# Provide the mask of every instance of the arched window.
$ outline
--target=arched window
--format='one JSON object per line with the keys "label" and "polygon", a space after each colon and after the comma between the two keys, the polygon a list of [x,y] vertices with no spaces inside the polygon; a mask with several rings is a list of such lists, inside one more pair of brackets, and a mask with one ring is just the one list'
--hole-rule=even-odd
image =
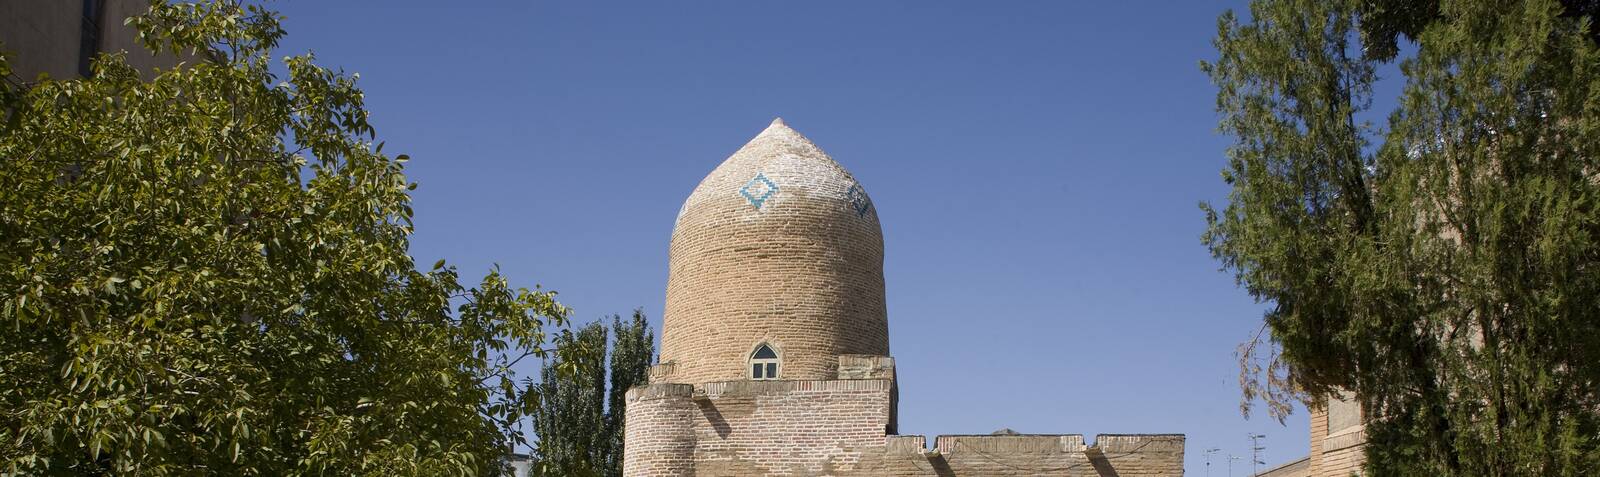
{"label": "arched window", "polygon": [[750,360],[752,372],[750,377],[755,380],[770,380],[777,379],[779,375],[779,359],[777,353],[768,345],[764,343],[757,347],[751,356]]}

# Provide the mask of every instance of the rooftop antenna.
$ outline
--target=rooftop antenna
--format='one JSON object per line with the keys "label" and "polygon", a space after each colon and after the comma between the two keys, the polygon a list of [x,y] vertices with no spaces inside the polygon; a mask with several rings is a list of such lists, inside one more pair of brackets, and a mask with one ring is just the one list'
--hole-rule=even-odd
{"label": "rooftop antenna", "polygon": [[1206,477],[1210,477],[1211,459],[1212,455],[1220,451],[1220,448],[1213,448],[1204,449],[1205,463],[1205,467]]}
{"label": "rooftop antenna", "polygon": [[1228,476],[1232,477],[1232,466],[1234,461],[1241,459],[1241,457],[1230,454],[1228,456]]}
{"label": "rooftop antenna", "polygon": [[1252,443],[1251,449],[1252,451],[1252,476],[1258,475],[1258,466],[1266,464],[1260,458],[1260,453],[1267,448],[1260,442],[1267,437],[1263,434],[1253,434],[1247,434]]}

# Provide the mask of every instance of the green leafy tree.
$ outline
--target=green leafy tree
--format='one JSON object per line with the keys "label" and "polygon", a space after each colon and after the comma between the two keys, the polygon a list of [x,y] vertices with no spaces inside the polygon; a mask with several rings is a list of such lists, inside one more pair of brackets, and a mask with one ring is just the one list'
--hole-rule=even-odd
{"label": "green leafy tree", "polygon": [[540,390],[545,399],[533,417],[538,443],[533,457],[537,460],[535,468],[542,476],[622,476],[626,393],[629,388],[646,383],[648,370],[654,356],[653,334],[642,311],[636,309],[627,323],[618,316],[612,316],[613,339],[610,346],[609,371],[606,365],[606,328],[599,322],[588,325],[575,334],[565,334],[561,339],[573,352],[548,362],[541,377]]}
{"label": "green leafy tree", "polygon": [[[1595,44],[1594,2],[1516,1],[1254,0],[1247,22],[1228,12],[1219,21],[1218,60],[1202,65],[1217,85],[1221,130],[1235,138],[1222,179],[1232,187],[1225,209],[1203,205],[1209,223],[1203,242],[1252,295],[1269,305],[1260,336],[1240,346],[1245,404],[1260,396],[1280,421],[1295,398],[1314,402],[1334,392],[1353,391],[1366,412],[1367,468],[1373,475],[1593,475],[1600,471],[1600,259],[1600,55]],[[1360,120],[1371,107],[1377,67],[1397,60],[1406,85],[1385,129]],[[1403,41],[1414,41],[1415,54],[1401,58]]]}
{"label": "green leafy tree", "polygon": [[287,57],[282,78],[269,69],[272,51],[284,33],[275,13],[229,0],[182,4],[153,0],[148,13],[131,19],[148,48],[191,60],[143,79],[117,55],[100,56],[90,78],[0,87],[0,328],[0,474],[17,475],[492,475],[501,471],[507,446],[521,439],[521,418],[533,409],[536,393],[516,381],[511,365],[524,358],[545,356],[545,328],[563,323],[566,312],[552,292],[514,288],[495,270],[469,289],[442,260],[421,271],[407,253],[412,213],[403,155],[390,158],[375,139],[355,78],[317,66],[310,55]]}

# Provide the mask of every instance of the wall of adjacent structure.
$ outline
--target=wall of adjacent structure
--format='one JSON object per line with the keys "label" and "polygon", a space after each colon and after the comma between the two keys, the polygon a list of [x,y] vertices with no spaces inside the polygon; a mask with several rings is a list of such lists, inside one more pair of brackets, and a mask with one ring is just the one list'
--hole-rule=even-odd
{"label": "wall of adjacent structure", "polygon": [[1258,477],[1311,477],[1310,468],[1310,459],[1307,457],[1298,460],[1283,464],[1255,475]]}
{"label": "wall of adjacent structure", "polygon": [[[1365,441],[1364,426],[1360,424],[1359,414],[1352,421],[1349,417],[1334,416],[1330,421],[1330,413],[1327,407],[1312,409],[1310,413],[1310,434],[1309,476],[1330,476],[1343,477],[1351,475],[1361,475],[1365,459],[1364,451]],[[1352,411],[1348,409],[1338,409],[1335,413]],[[1358,408],[1353,412],[1360,413]]]}
{"label": "wall of adjacent structure", "polygon": [[42,0],[7,0],[0,3],[0,42],[10,55],[10,63],[15,75],[23,81],[33,81],[41,72],[59,80],[78,77],[82,7],[82,1]]}
{"label": "wall of adjacent structure", "polygon": [[[17,80],[28,82],[34,81],[42,72],[57,80],[78,78],[83,26],[83,2],[75,0],[0,0],[0,42],[10,55],[10,63]],[[144,48],[137,39],[137,30],[123,24],[128,17],[144,13],[149,6],[145,0],[105,0],[100,26],[100,40],[97,46],[100,52],[126,51],[128,64],[147,73],[153,68],[174,66],[179,58],[170,55],[156,56]]]}

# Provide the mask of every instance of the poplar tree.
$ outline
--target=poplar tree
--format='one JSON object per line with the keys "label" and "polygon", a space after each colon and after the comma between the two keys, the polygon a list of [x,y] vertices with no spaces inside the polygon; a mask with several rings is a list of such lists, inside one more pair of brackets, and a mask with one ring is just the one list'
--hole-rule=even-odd
{"label": "poplar tree", "polygon": [[[1228,11],[1219,20],[1218,59],[1201,65],[1217,85],[1221,130],[1234,138],[1221,177],[1232,189],[1223,208],[1202,204],[1209,225],[1202,241],[1248,292],[1268,306],[1261,332],[1239,348],[1245,411],[1253,398],[1265,398],[1271,415],[1281,420],[1295,398],[1315,403],[1334,392],[1352,391],[1365,410],[1367,468],[1372,475],[1593,475],[1600,470],[1600,182],[1600,57],[1595,45],[1594,2],[1520,1],[1254,0],[1246,20]],[[1377,67],[1396,60],[1405,85],[1393,111],[1371,111]],[[1386,113],[1385,127],[1363,119]]]}
{"label": "poplar tree", "polygon": [[567,332],[557,339],[574,351],[556,360],[548,361],[542,370],[539,387],[542,402],[532,418],[538,439],[534,455],[537,473],[546,476],[601,476],[609,439],[606,433],[605,419],[606,371],[605,364],[607,333],[605,326],[598,321],[585,326],[575,333]]}
{"label": "poplar tree", "polygon": [[[567,312],[548,291],[517,288],[495,270],[470,287],[443,260],[419,268],[408,253],[413,213],[404,155],[388,156],[376,140],[356,77],[318,66],[310,54],[275,60],[272,52],[284,34],[276,13],[230,0],[180,4],[151,0],[149,12],[130,19],[147,48],[186,60],[175,68],[137,72],[119,55],[101,55],[88,78],[0,80],[0,331],[0,475],[493,475],[506,470],[504,458],[538,396],[511,371],[518,359],[546,356],[546,326],[561,325]],[[11,77],[6,60],[0,58],[0,77]]]}
{"label": "poplar tree", "polygon": [[654,356],[653,334],[642,311],[636,309],[627,323],[614,314],[611,321],[612,338],[608,366],[606,350],[606,328],[599,322],[589,324],[576,333],[568,333],[559,338],[570,351],[560,358],[547,362],[541,378],[540,390],[545,399],[533,417],[538,438],[534,454],[536,473],[548,476],[622,476],[627,389],[646,383],[648,370]]}
{"label": "poplar tree", "polygon": [[654,360],[654,337],[642,309],[635,309],[626,323],[618,316],[614,316],[612,321],[613,339],[610,361],[610,380],[606,418],[606,432],[609,438],[608,449],[604,465],[605,475],[616,477],[622,476],[625,432],[626,392],[634,386],[647,384],[649,368]]}

